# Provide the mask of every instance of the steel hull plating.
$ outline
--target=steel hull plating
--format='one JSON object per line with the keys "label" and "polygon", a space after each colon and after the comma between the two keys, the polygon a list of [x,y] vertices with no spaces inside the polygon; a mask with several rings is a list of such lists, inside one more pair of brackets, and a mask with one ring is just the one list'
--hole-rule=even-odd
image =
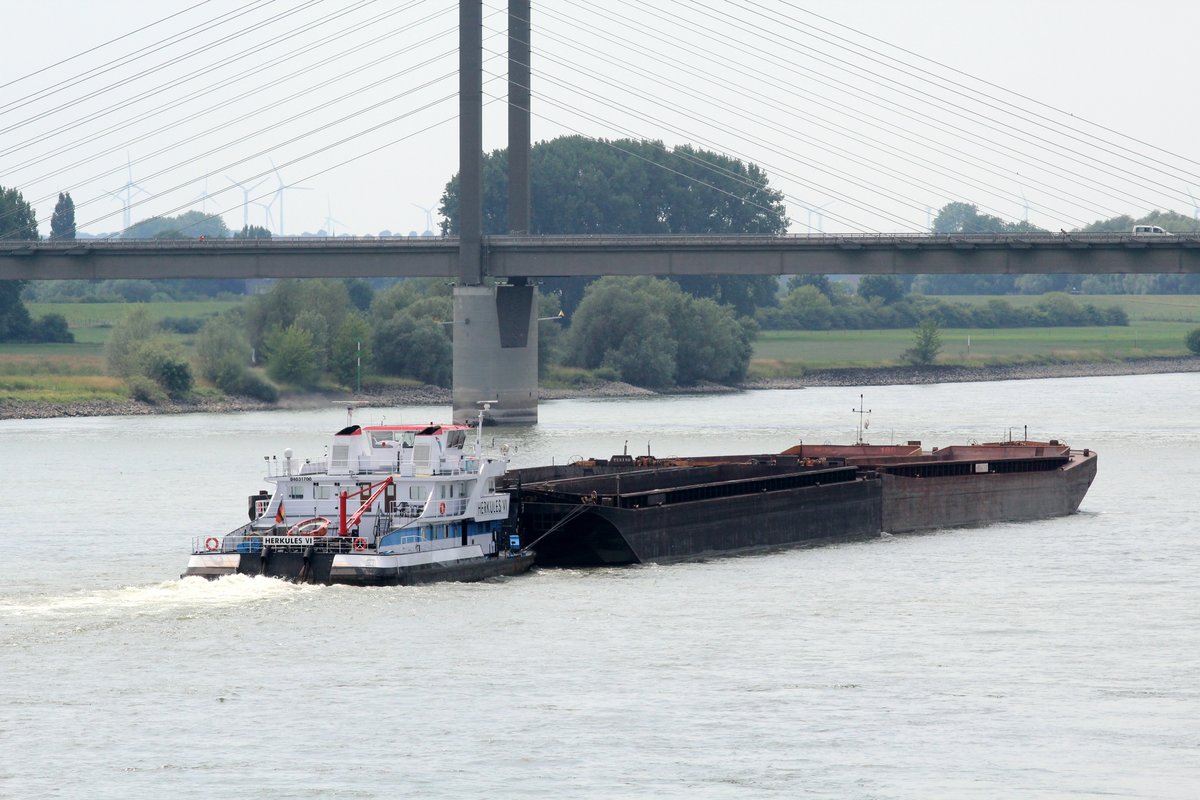
{"label": "steel hull plating", "polygon": [[1050,518],[1075,513],[1097,473],[1097,459],[1094,453],[1051,472],[1004,473],[922,478],[883,474],[882,530],[895,534],[949,527]]}
{"label": "steel hull plating", "polygon": [[713,461],[703,466],[639,469],[545,468],[517,472],[535,481],[518,488],[521,540],[536,546],[538,564],[557,566],[617,565],[644,562],[663,563],[787,547],[871,539],[886,533],[908,533],[948,527],[1045,518],[1075,513],[1096,473],[1096,454],[1088,451],[1069,455],[1002,459],[973,452],[967,458],[882,458],[878,464],[807,468],[794,458],[759,456],[743,463]]}

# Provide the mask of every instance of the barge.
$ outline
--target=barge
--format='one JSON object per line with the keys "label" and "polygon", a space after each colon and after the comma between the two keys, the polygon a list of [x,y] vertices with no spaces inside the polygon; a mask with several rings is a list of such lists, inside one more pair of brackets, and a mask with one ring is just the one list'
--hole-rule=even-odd
{"label": "barge", "polygon": [[1074,450],[1057,440],[1047,442],[1011,441],[923,450],[918,441],[899,446],[845,445],[799,445],[777,454],[657,460],[651,456],[580,460],[567,465],[511,470],[500,484],[511,493],[520,539],[537,549],[537,564],[551,566],[592,566],[692,560],[710,556],[876,538],[883,534],[911,533],[949,527],[1047,518],[1075,513],[1096,475],[1097,457],[1093,450]]}

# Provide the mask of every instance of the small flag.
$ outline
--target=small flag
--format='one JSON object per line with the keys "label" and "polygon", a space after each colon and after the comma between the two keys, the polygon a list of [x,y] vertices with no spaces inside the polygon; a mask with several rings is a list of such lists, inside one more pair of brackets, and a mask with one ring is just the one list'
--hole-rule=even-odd
{"label": "small flag", "polygon": [[275,516],[275,521],[278,523],[283,523],[285,518],[284,506],[282,500]]}

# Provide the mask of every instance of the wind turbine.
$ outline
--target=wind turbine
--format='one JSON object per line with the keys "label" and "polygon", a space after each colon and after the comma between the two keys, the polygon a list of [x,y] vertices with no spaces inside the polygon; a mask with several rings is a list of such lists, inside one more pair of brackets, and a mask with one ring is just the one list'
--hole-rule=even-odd
{"label": "wind turbine", "polygon": [[123,202],[123,225],[122,232],[127,231],[131,226],[131,210],[132,200],[136,193],[150,194],[133,181],[131,160],[127,152],[128,181],[116,191],[105,192]]}
{"label": "wind turbine", "polygon": [[823,233],[823,210],[834,204],[835,200],[831,200],[811,210],[816,216],[817,229],[818,233]]}
{"label": "wind turbine", "polygon": [[270,209],[277,201],[279,206],[279,228],[278,232],[280,236],[285,236],[284,205],[284,198],[285,190],[313,190],[313,187],[293,186],[286,185],[279,172],[278,168],[274,165],[273,160],[269,158],[278,185],[272,200],[266,206],[268,218],[270,217]]}
{"label": "wind turbine", "polygon": [[1030,206],[1022,188],[1020,191],[1023,203],[1023,221],[1027,226],[1029,222],[1029,210]]}
{"label": "wind turbine", "polygon": [[1200,204],[1198,204],[1190,186],[1188,186],[1187,189],[1190,200],[1191,199],[1193,207],[1193,217],[1198,226],[1200,226]]}
{"label": "wind turbine", "polygon": [[415,203],[412,205],[425,212],[426,218],[426,228],[422,236],[434,236],[433,227],[433,207],[425,207]]}
{"label": "wind turbine", "polygon": [[345,225],[342,222],[332,217],[331,202],[327,196],[327,216],[324,224],[324,228],[327,236],[332,237],[336,236],[334,225],[339,224]]}
{"label": "wind turbine", "polygon": [[262,180],[250,187],[249,187],[227,176],[226,177],[228,181],[242,189],[243,195],[243,229],[249,226],[248,217],[248,207],[250,203],[250,194],[263,184],[266,179]]}

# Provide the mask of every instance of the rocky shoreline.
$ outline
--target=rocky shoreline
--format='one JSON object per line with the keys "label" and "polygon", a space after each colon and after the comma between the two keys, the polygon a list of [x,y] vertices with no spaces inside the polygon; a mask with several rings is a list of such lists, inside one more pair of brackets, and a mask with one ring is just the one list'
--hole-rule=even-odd
{"label": "rocky shoreline", "polygon": [[[672,390],[671,394],[709,394],[768,389],[794,389],[823,386],[872,386],[1130,375],[1145,374],[1200,372],[1199,357],[1137,359],[1128,361],[979,367],[960,367],[954,366],[855,368],[812,370],[799,378],[758,379],[735,386],[709,384]],[[0,400],[0,420],[70,417],[197,413],[224,413],[250,411],[323,408],[343,400],[365,400],[375,406],[438,405],[451,403],[451,392],[443,387],[425,386],[377,389],[354,395],[319,393],[285,397],[276,404],[238,397],[152,405],[136,401],[90,401],[68,404]],[[541,389],[541,400],[557,399],[650,396],[661,393],[619,382],[605,383],[567,389]]]}

